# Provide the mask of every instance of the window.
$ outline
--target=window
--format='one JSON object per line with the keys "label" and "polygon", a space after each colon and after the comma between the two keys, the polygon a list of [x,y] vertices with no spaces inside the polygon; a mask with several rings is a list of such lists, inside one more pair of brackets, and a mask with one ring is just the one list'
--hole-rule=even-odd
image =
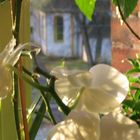
{"label": "window", "polygon": [[63,17],[61,16],[55,16],[54,21],[54,40],[57,42],[61,41],[59,42],[63,41],[64,34],[63,36],[64,25],[62,24],[64,24],[63,21]]}

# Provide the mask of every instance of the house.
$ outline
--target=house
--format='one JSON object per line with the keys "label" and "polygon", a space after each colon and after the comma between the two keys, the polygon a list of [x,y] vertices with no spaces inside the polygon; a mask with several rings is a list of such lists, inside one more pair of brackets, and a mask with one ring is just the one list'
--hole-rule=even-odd
{"label": "house", "polygon": [[31,0],[31,24],[32,34],[31,39],[42,46],[42,52],[46,55],[52,57],[63,57],[72,58],[70,57],[83,58],[86,62],[88,55],[86,51],[86,47],[87,47],[84,42],[83,28],[86,26],[86,29],[87,33],[90,52],[92,56],[92,58],[95,62],[99,62],[110,63],[111,59],[111,54],[110,23],[111,19],[110,4],[110,0],[98,0],[96,4],[96,8],[93,16],[93,20],[91,21],[85,20],[85,25],[79,23],[77,19],[77,14],[81,20],[82,19],[83,19],[80,12],[75,3],[74,0],[39,0],[41,1],[35,0]]}
{"label": "house", "polygon": [[43,53],[47,55],[47,56],[64,57],[80,57],[81,55],[81,48],[79,43],[80,38],[77,24],[75,21],[73,13],[77,11],[78,10],[74,3],[74,1],[70,0],[56,0],[50,1],[52,2],[45,0],[42,4],[41,8],[40,9],[32,10],[31,17],[32,22],[31,25],[33,29],[32,38],[35,41],[40,44],[41,44]]}

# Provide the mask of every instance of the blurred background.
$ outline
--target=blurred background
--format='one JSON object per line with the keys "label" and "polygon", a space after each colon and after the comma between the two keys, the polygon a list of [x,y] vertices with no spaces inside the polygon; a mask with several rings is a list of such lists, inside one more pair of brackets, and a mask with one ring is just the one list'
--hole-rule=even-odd
{"label": "blurred background", "polygon": [[[81,13],[76,5],[75,6],[74,0],[31,0],[30,12],[31,40],[41,46],[41,52],[37,57],[37,61],[40,67],[44,70],[50,70],[54,67],[63,64],[70,69],[74,68],[79,69],[88,70],[92,66],[99,63],[104,63],[112,65],[120,71],[124,73],[130,68],[127,58],[135,58],[136,54],[140,54],[140,42],[130,31],[125,24],[120,25],[120,20],[116,12],[116,8],[111,4],[111,0],[97,0],[94,14],[91,21],[90,21]],[[140,35],[140,0],[137,6],[133,13],[127,20],[127,21],[136,33]],[[36,140],[42,140],[46,138],[47,131],[53,126],[44,119],[44,121],[37,136]],[[57,120],[60,121],[64,116],[60,113],[59,113],[55,105],[52,103],[53,110],[57,116]],[[33,95],[36,95],[37,90],[33,89]]]}

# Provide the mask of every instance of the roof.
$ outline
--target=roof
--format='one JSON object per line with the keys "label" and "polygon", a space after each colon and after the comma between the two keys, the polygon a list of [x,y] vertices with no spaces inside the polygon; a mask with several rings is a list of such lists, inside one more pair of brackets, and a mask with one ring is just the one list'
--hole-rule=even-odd
{"label": "roof", "polygon": [[73,12],[78,10],[78,9],[74,1],[75,0],[31,0],[31,5],[33,8],[40,9],[46,12]]}

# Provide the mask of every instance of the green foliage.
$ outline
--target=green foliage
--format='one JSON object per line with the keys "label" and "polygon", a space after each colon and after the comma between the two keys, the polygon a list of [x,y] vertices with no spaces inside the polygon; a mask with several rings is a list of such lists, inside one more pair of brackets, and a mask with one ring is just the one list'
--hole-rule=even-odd
{"label": "green foliage", "polygon": [[[123,15],[125,19],[129,17],[132,13],[134,10],[137,4],[138,0],[112,0],[114,5],[118,6],[119,5],[122,11]],[[90,20],[92,19],[92,15],[93,15],[96,3],[96,0],[75,0],[76,3],[79,8],[84,15]]]}
{"label": "green foliage", "polygon": [[124,16],[125,19],[129,17],[130,13],[131,15],[132,13],[135,8],[137,4],[138,0],[113,0],[113,2],[116,6],[120,5],[120,7]]}
{"label": "green foliage", "polygon": [[79,8],[86,17],[90,20],[92,19],[92,16],[94,12],[96,1],[97,0],[75,0],[75,1]]}
{"label": "green foliage", "polygon": [[140,120],[139,122],[140,114],[140,56],[138,56],[134,59],[128,59],[128,60],[132,66],[132,70],[131,68],[126,74],[130,83],[130,92],[128,97],[123,103],[124,110],[128,116],[139,124],[140,127]]}

